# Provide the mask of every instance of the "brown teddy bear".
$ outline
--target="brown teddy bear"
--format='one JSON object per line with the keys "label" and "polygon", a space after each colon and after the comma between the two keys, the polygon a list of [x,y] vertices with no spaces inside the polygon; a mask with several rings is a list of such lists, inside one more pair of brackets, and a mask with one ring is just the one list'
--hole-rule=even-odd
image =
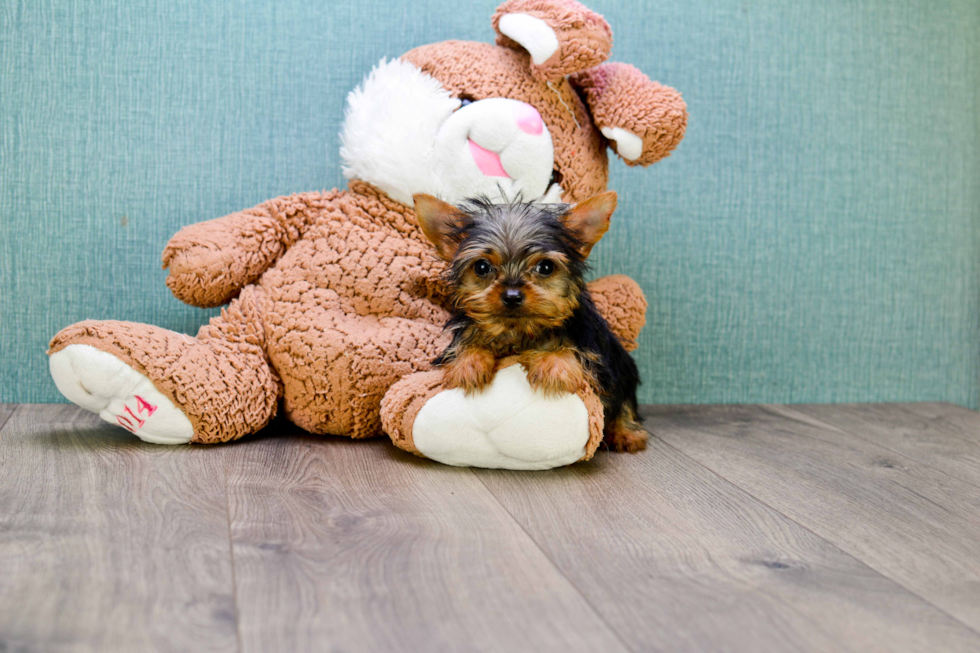
{"label": "brown teddy bear", "polygon": [[[452,202],[480,194],[502,202],[518,197],[545,202],[579,202],[607,188],[607,146],[631,165],[648,165],[668,155],[683,138],[687,108],[675,90],[656,84],[628,64],[607,63],[612,32],[601,16],[570,0],[509,0],[492,16],[498,44],[450,41],[419,47],[396,59],[381,62],[349,97],[340,148],[349,189],[279,197],[242,212],[185,227],[170,240],[162,255],[169,289],[182,301],[202,308],[230,304],[193,338],[147,324],[88,320],[63,329],[50,342],[50,368],[57,386],[67,398],[152,443],[227,442],[265,427],[281,405],[288,419],[310,432],[363,438],[381,434],[383,424],[397,446],[449,463],[539,469],[590,457],[601,440],[602,408],[589,392],[548,400],[530,393],[521,367],[503,362],[493,386],[469,404],[441,386],[429,363],[444,348],[447,293],[441,277],[445,265],[432,254],[411,210],[413,193],[428,193]],[[624,276],[599,278],[589,286],[598,306],[625,344],[634,346],[647,306],[638,285]]]}

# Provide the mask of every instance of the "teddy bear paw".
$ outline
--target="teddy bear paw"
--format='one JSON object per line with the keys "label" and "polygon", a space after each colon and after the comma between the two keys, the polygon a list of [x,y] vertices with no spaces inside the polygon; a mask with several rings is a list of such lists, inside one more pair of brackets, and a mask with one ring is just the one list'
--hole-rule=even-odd
{"label": "teddy bear paw", "polygon": [[51,355],[49,361],[51,374],[60,392],[69,400],[85,409],[98,414],[106,422],[123,427],[145,442],[160,444],[185,444],[193,438],[193,426],[186,416],[142,374],[133,369],[111,354],[85,344],[72,344]]}
{"label": "teddy bear paw", "polygon": [[572,394],[550,397],[532,388],[522,365],[512,365],[497,372],[491,384],[480,393],[467,395],[460,389],[444,390],[427,401],[415,418],[413,428],[414,445],[423,456],[449,465],[522,470],[548,469],[573,463],[586,456],[586,445],[590,438],[589,411],[579,396]]}

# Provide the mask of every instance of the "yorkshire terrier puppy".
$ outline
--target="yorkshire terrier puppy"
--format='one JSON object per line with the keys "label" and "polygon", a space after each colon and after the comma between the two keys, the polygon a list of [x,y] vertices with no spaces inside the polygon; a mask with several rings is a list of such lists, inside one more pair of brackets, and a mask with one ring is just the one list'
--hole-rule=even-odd
{"label": "yorkshire terrier puppy", "polygon": [[550,396],[574,391],[589,383],[603,403],[605,424],[604,441],[611,450],[635,452],[645,447],[647,436],[640,425],[636,395],[640,375],[634,362],[595,307],[585,284],[586,260],[592,248],[606,232],[618,198],[611,190],[572,207],[564,204],[493,204],[484,199],[470,200],[457,207],[429,195],[414,195],[415,211],[423,231],[441,258],[450,263],[447,274],[451,286],[454,313],[446,325],[453,337],[450,345],[433,363],[443,368],[447,387],[458,387],[468,394],[480,391],[492,382],[498,358],[516,355],[526,371],[530,385]]}

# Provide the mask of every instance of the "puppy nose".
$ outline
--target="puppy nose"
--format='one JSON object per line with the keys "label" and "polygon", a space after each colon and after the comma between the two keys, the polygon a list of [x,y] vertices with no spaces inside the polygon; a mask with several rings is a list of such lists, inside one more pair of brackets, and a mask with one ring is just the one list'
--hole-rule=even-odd
{"label": "puppy nose", "polygon": [[543,130],[543,123],[539,112],[531,105],[524,103],[519,103],[514,105],[514,116],[519,128],[526,133],[533,135],[541,134]]}
{"label": "puppy nose", "polygon": [[515,308],[520,306],[524,300],[524,295],[520,290],[514,289],[508,289],[503,292],[502,300],[505,306],[509,308]]}

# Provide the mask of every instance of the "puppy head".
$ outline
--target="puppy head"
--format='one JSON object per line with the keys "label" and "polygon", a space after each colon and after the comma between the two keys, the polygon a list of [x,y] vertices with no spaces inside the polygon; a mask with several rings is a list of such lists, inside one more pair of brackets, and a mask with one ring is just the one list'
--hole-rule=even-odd
{"label": "puppy head", "polygon": [[557,327],[569,318],[579,305],[579,296],[585,285],[586,260],[592,248],[608,229],[610,218],[616,206],[616,194],[610,190],[577,205],[520,203],[494,204],[485,199],[469,200],[457,207],[427,195],[415,195],[416,214],[423,231],[441,257],[451,263],[449,270],[456,308],[467,315],[492,337],[515,329],[532,337],[544,330]]}

